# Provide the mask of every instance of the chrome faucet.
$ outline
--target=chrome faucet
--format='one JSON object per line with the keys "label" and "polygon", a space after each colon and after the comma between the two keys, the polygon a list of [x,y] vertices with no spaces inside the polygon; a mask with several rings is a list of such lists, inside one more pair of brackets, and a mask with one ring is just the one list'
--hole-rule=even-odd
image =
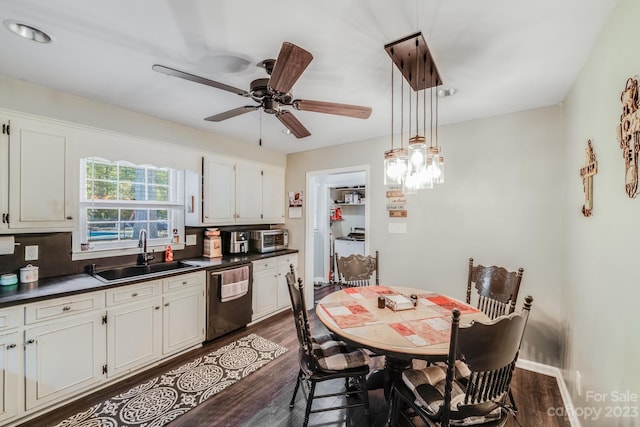
{"label": "chrome faucet", "polygon": [[148,265],[149,261],[155,258],[154,254],[147,254],[147,233],[146,229],[140,229],[139,236],[138,247],[143,249],[138,256],[137,265]]}

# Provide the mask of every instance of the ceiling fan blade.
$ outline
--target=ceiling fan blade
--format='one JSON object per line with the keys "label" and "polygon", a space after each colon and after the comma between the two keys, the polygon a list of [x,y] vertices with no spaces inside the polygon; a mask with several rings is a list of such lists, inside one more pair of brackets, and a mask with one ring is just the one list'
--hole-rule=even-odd
{"label": "ceiling fan blade", "polygon": [[282,110],[284,111],[277,112],[276,116],[286,128],[290,130],[293,135],[297,138],[302,138],[312,135],[291,112]]}
{"label": "ceiling fan blade", "polygon": [[205,118],[206,121],[219,122],[231,118],[256,110],[260,108],[259,106],[245,106],[234,109],[212,116]]}
{"label": "ceiling fan blade", "polygon": [[353,105],[318,101],[299,99],[292,102],[293,107],[298,110],[316,112],[365,119],[369,118],[372,111],[371,107]]}
{"label": "ceiling fan blade", "polygon": [[276,92],[281,93],[289,93],[295,83],[312,60],[313,58],[312,54],[305,50],[289,42],[284,42],[279,53],[269,81],[270,88]]}
{"label": "ceiling fan blade", "polygon": [[177,77],[213,87],[219,89],[231,92],[248,98],[250,95],[247,91],[240,89],[221,83],[198,76],[188,73],[156,64],[151,67],[154,71],[171,76]]}

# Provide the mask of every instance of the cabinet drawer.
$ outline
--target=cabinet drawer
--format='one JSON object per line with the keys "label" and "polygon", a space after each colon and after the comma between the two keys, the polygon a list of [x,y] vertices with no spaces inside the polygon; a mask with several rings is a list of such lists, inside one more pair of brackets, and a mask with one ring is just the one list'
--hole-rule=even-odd
{"label": "cabinet drawer", "polygon": [[14,307],[0,310],[0,331],[4,331],[18,326],[22,323],[20,317],[21,311],[21,307]]}
{"label": "cabinet drawer", "polygon": [[93,292],[95,293],[80,294],[62,298],[58,298],[37,303],[27,305],[25,311],[25,323],[27,324],[64,317],[73,314],[85,312],[96,309],[104,308],[104,292]]}
{"label": "cabinet drawer", "polygon": [[163,291],[168,292],[183,289],[194,286],[199,285],[204,283],[205,279],[205,271],[200,272],[192,273],[168,278],[163,280]]}
{"label": "cabinet drawer", "polygon": [[277,268],[277,262],[276,258],[267,258],[269,259],[265,259],[257,261],[252,261],[253,265],[253,270],[254,274],[259,272]]}
{"label": "cabinet drawer", "polygon": [[152,281],[113,289],[106,292],[106,306],[112,306],[133,301],[135,301],[154,296],[158,296],[160,292],[162,280],[159,280]]}
{"label": "cabinet drawer", "polygon": [[285,273],[289,272],[291,263],[297,271],[297,267],[298,261],[297,254],[289,254],[291,255],[286,255],[278,257],[278,270]]}

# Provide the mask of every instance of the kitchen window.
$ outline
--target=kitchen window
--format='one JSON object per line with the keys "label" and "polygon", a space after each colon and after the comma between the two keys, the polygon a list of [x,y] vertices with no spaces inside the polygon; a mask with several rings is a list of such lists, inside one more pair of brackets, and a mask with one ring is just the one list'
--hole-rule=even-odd
{"label": "kitchen window", "polygon": [[123,254],[122,249],[137,248],[140,231],[146,229],[149,247],[181,243],[184,237],[183,172],[175,169],[158,167],[150,165],[138,165],[122,161],[114,162],[101,158],[94,157],[81,159],[80,180],[80,221],[79,232],[75,234],[73,239],[74,253],[80,252],[119,251],[105,256]]}

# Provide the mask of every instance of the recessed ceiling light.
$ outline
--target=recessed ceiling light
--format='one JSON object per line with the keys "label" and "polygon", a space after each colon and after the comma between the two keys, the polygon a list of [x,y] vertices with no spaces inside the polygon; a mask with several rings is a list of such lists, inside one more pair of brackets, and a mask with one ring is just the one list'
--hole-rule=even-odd
{"label": "recessed ceiling light", "polygon": [[456,92],[457,94],[457,89],[450,87],[448,88],[442,88],[438,89],[437,94],[440,97],[446,97],[454,95]]}
{"label": "recessed ceiling light", "polygon": [[13,33],[19,36],[36,42],[43,43],[50,43],[52,40],[50,36],[44,32],[34,27],[12,20],[5,20],[3,23],[6,28]]}
{"label": "recessed ceiling light", "polygon": [[289,135],[293,132],[290,131],[290,129],[286,128],[282,130],[282,133]]}

